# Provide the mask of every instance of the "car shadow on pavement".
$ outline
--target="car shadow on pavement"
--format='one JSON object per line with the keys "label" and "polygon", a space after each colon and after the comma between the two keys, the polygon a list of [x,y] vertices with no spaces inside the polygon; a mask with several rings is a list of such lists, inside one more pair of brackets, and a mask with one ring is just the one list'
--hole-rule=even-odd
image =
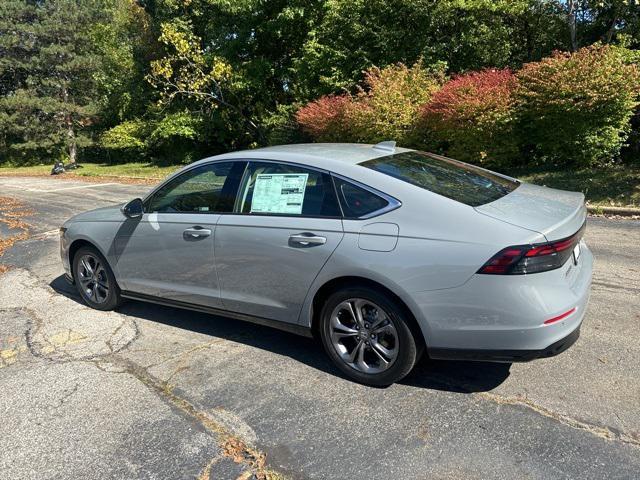
{"label": "car shadow on pavement", "polygon": [[[345,378],[338,369],[334,367],[317,341],[275,329],[229,318],[133,300],[128,300],[117,311],[125,315],[227,340],[244,344],[280,355],[286,356],[329,374]],[[409,375],[399,383],[421,388],[459,393],[469,393],[491,390],[504,382],[509,375],[510,364],[502,363],[442,361],[431,360],[424,356]],[[67,282],[62,275],[50,282],[51,287],[58,293],[79,303],[83,302],[74,287]]]}

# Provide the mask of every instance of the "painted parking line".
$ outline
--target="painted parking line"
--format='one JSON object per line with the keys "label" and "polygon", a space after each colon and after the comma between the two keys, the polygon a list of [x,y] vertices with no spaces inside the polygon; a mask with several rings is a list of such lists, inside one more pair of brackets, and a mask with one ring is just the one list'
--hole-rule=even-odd
{"label": "painted parking line", "polygon": [[36,234],[30,237],[29,240],[40,240],[48,238],[57,237],[59,234],[59,229],[54,229],[56,230],[51,230]]}
{"label": "painted parking line", "polygon": [[51,193],[78,189],[91,188],[102,187],[104,186],[121,185],[117,183],[105,183],[101,184],[95,184],[66,187],[46,190],[31,188],[24,189],[27,191],[42,193]]}

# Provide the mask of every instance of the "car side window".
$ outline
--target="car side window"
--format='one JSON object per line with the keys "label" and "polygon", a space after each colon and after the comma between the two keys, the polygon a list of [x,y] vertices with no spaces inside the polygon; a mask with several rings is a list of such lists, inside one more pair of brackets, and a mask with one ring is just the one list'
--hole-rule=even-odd
{"label": "car side window", "polygon": [[266,214],[300,216],[329,217],[341,217],[341,212],[330,175],[325,173],[292,165],[267,162],[250,162],[241,190],[237,211],[246,214]]}
{"label": "car side window", "polygon": [[368,190],[340,178],[334,177],[336,188],[344,216],[346,218],[356,219],[376,212],[388,206],[389,202],[385,199]]}
{"label": "car side window", "polygon": [[145,207],[145,212],[172,213],[231,213],[233,209],[238,187],[246,162],[221,162],[203,165],[190,170],[172,180],[156,191]]}

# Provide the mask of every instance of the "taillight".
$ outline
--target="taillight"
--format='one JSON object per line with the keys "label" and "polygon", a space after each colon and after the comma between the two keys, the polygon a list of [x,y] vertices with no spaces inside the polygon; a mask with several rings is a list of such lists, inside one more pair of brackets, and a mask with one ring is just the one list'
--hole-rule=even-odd
{"label": "taillight", "polygon": [[537,273],[560,268],[571,256],[575,247],[580,241],[583,235],[586,223],[579,231],[570,237],[556,241],[541,244],[512,246],[506,248],[497,253],[479,269],[477,273],[484,274],[511,275]]}

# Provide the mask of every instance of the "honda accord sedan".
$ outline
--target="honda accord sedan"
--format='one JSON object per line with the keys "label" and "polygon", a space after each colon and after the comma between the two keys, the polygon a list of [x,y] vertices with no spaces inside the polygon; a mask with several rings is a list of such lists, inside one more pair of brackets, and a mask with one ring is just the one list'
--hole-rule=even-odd
{"label": "honda accord sedan", "polygon": [[142,199],[77,215],[61,226],[61,255],[67,278],[75,284],[82,300],[95,309],[112,310],[125,298],[186,308],[271,326],[319,339],[332,361],[345,375],[361,383],[384,387],[406,376],[424,352],[429,358],[514,362],[556,355],[576,342],[589,298],[593,257],[582,239],[587,215],[583,195],[524,183],[510,177],[437,155],[396,147],[392,141],[376,145],[348,144],[290,145],[229,153],[198,161],[177,171]]}

